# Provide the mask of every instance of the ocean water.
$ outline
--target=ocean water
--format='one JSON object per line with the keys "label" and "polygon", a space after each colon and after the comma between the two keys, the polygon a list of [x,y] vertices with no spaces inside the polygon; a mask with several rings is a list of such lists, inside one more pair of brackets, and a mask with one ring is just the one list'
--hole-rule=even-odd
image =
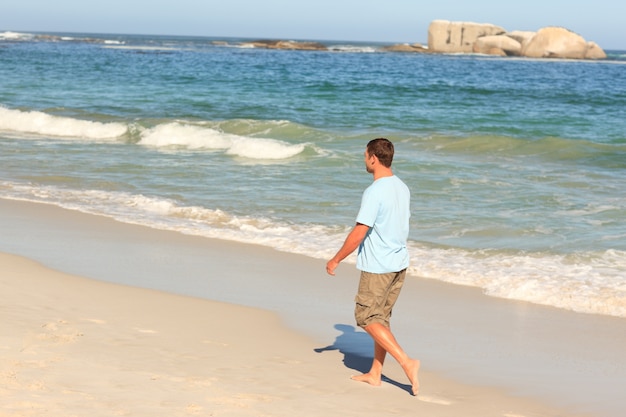
{"label": "ocean water", "polygon": [[0,33],[0,197],[47,203],[132,223],[208,237],[254,243],[322,259],[331,258],[354,223],[362,191],[372,180],[363,167],[363,150],[368,140],[384,135],[396,144],[395,172],[412,190],[411,259],[410,275],[481,288],[488,295],[531,302],[586,313],[626,317],[626,51],[609,51],[607,61],[537,60],[466,55],[426,55],[382,52],[376,43],[327,42],[331,52],[277,51],[247,47],[242,39],[122,35],[5,33]]}

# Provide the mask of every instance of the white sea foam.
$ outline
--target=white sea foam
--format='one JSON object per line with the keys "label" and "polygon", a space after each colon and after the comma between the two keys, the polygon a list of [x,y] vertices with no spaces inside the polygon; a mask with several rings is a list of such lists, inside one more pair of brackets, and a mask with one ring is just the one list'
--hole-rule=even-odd
{"label": "white sea foam", "polygon": [[[455,248],[433,248],[411,241],[409,247],[412,265],[409,269],[410,275],[481,288],[486,294],[496,297],[530,302],[579,312],[614,316],[626,318],[626,252],[617,250],[565,255],[546,253],[523,253],[499,251],[472,251]],[[327,260],[341,244],[347,232],[346,227],[280,222],[267,218],[235,215],[216,208],[183,205],[174,200],[128,193],[93,190],[70,190],[58,187],[0,182],[0,190],[5,198],[50,203],[66,208],[114,218],[119,221],[200,236],[264,245],[285,252],[301,254]],[[345,261],[354,264],[354,254]]]}
{"label": "white sea foam", "polygon": [[41,186],[0,181],[0,190],[5,198],[43,203],[49,203],[68,209],[109,217],[125,223],[142,225],[158,229],[175,231],[187,234],[264,245],[283,251],[322,257],[330,257],[328,246],[329,239],[338,245],[347,230],[317,225],[304,224],[298,225],[283,223],[261,217],[237,216],[220,210],[196,206],[184,206],[173,200],[136,194],[95,190],[71,190],[53,186]]}
{"label": "white sea foam", "polygon": [[216,130],[193,125],[187,125],[179,123],[165,123],[142,132],[139,144],[160,148],[163,147],[184,147],[190,149],[206,149],[223,150],[228,148],[231,142],[228,136]]}
{"label": "white sea foam", "polygon": [[52,115],[37,111],[22,111],[0,107],[0,130],[11,132],[34,134],[40,136],[53,136],[58,138],[75,139],[100,140],[106,140],[115,139],[127,133],[128,129],[127,125],[115,122],[105,123]]}
{"label": "white sea foam", "polygon": [[546,253],[525,254],[521,253],[489,252],[474,252],[458,249],[436,249],[413,245],[411,248],[413,265],[409,271],[414,275],[440,280],[456,284],[479,287],[487,294],[495,297],[526,301],[581,312],[626,317],[626,252],[615,250],[592,253],[562,255]]}
{"label": "white sea foam", "polygon": [[278,160],[287,159],[299,154],[304,151],[306,144],[290,144],[286,142],[267,138],[254,138],[225,133],[214,129],[202,126],[186,124],[177,122],[163,124],[147,130],[141,134],[140,144],[162,148],[181,147],[189,149],[222,150],[227,154],[249,159],[262,160]]}
{"label": "white sea foam", "polygon": [[374,53],[379,51],[376,47],[369,46],[342,44],[343,45],[333,45],[329,47],[329,50],[337,52],[362,53]]}
{"label": "white sea foam", "polygon": [[[179,122],[164,123],[148,129],[133,125],[131,130],[138,130],[140,135],[139,145],[151,146],[164,149],[183,148],[191,150],[211,150],[222,151],[226,154],[251,160],[284,160],[295,156],[303,152],[308,145],[305,143],[291,144],[287,142],[274,139],[243,136],[226,133],[209,127]],[[38,137],[51,137],[63,139],[102,140],[116,140],[129,133],[129,125],[117,122],[106,123],[52,115],[37,111],[24,111],[0,107],[0,130],[9,133],[34,135]]]}
{"label": "white sea foam", "polygon": [[155,52],[165,51],[167,52],[183,50],[184,49],[179,48],[164,46],[153,46],[131,45],[127,45],[123,42],[110,40],[108,41],[104,41],[105,46],[102,48],[110,49],[114,49],[134,51]]}
{"label": "white sea foam", "polygon": [[288,159],[304,151],[306,145],[302,144],[291,145],[285,142],[272,139],[258,138],[238,137],[233,140],[227,152],[227,154],[253,159]]}
{"label": "white sea foam", "polygon": [[0,40],[10,40],[15,41],[26,40],[30,40],[34,38],[34,34],[25,33],[13,32],[9,31],[5,31],[5,32],[0,33]]}

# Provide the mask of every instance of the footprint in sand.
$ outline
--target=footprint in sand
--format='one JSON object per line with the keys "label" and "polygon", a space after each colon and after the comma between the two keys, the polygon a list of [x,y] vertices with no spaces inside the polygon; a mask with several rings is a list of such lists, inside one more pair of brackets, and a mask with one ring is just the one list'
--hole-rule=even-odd
{"label": "footprint in sand", "polygon": [[201,343],[212,345],[215,345],[223,347],[227,347],[230,345],[227,343],[218,341],[210,340],[205,340]]}
{"label": "footprint in sand", "polygon": [[134,328],[132,329],[140,333],[149,334],[155,334],[158,332],[156,331],[148,329]]}
{"label": "footprint in sand", "polygon": [[186,407],[186,411],[188,414],[197,415],[201,413],[202,413],[203,409],[202,407],[196,404],[190,404]]}
{"label": "footprint in sand", "polygon": [[105,324],[106,322],[105,320],[95,319],[81,319],[84,321],[97,324]]}
{"label": "footprint in sand", "polygon": [[440,405],[451,405],[453,402],[450,400],[440,397],[420,394],[417,398],[421,401]]}
{"label": "footprint in sand", "polygon": [[37,337],[41,340],[49,341],[60,344],[65,344],[74,342],[79,337],[83,336],[83,334],[75,329],[65,327],[69,323],[63,319],[56,322],[47,323],[41,327],[45,330],[45,333],[40,333]]}

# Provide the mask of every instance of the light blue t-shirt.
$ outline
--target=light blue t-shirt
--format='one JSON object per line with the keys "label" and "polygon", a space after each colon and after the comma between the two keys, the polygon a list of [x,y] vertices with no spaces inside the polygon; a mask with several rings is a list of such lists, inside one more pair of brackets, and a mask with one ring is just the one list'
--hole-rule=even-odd
{"label": "light blue t-shirt", "polygon": [[406,245],[409,231],[410,207],[410,192],[407,186],[397,176],[393,176],[380,178],[372,183],[363,193],[360,211],[357,216],[356,222],[369,226],[369,231],[359,247],[357,255],[357,268],[365,272],[378,273],[396,272],[409,267],[409,257]]}

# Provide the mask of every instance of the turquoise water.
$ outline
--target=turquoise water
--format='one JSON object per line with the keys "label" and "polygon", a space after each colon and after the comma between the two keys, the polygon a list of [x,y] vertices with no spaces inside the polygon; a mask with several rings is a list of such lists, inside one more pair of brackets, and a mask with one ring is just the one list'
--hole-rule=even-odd
{"label": "turquoise water", "polygon": [[331,42],[331,52],[261,50],[242,46],[241,39],[66,34],[50,38],[35,34],[0,34],[0,196],[42,202],[116,218],[121,221],[204,236],[255,243],[323,259],[333,256],[354,221],[362,191],[372,180],[363,167],[362,154],[368,139],[384,135],[396,143],[395,171],[412,190],[411,275],[479,287],[493,296],[534,302],[577,311],[626,317],[626,51],[609,51],[609,59],[599,62],[390,53],[380,52],[378,44]]}

